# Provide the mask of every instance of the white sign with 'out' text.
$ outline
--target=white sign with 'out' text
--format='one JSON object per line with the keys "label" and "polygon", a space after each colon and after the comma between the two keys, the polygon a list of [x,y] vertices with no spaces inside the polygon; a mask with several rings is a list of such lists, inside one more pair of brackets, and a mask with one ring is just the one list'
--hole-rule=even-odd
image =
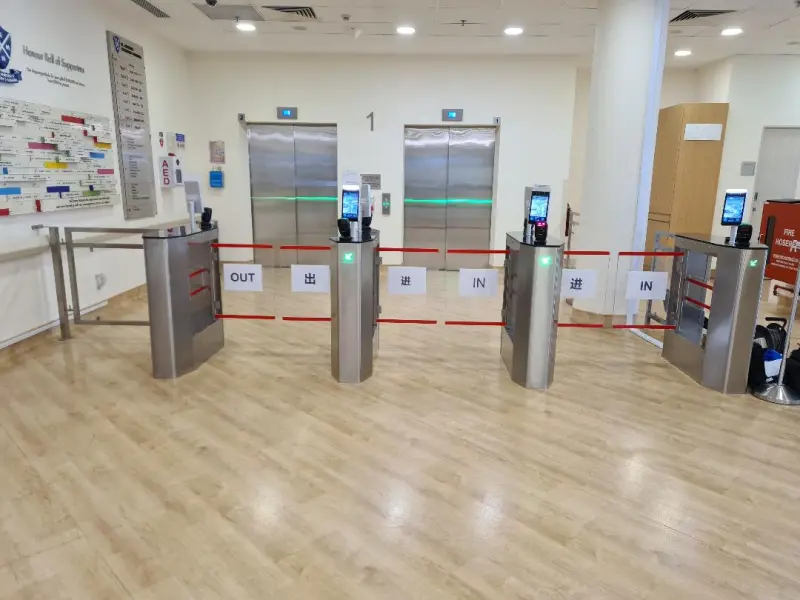
{"label": "white sign with 'out' text", "polygon": [[630,271],[628,277],[627,284],[626,299],[633,300],[665,299],[668,282],[668,274],[665,272],[641,271]]}
{"label": "white sign with 'out' text", "polygon": [[561,294],[561,298],[594,298],[597,294],[597,284],[598,278],[596,270],[576,269],[564,269],[562,273]]}
{"label": "white sign with 'out' text", "polygon": [[224,286],[225,291],[244,292],[263,291],[263,273],[261,265],[252,265],[229,263],[223,264]]}
{"label": "white sign with 'out' text", "polygon": [[388,267],[388,288],[389,294],[396,295],[422,295],[426,294],[427,289],[426,285],[427,269],[423,267]]}
{"label": "white sign with 'out' text", "polygon": [[493,297],[497,294],[498,286],[498,274],[496,269],[465,269],[459,269],[459,295],[467,297]]}
{"label": "white sign with 'out' text", "polygon": [[328,293],[330,290],[330,267],[326,265],[291,265],[291,286],[292,292],[309,293]]}

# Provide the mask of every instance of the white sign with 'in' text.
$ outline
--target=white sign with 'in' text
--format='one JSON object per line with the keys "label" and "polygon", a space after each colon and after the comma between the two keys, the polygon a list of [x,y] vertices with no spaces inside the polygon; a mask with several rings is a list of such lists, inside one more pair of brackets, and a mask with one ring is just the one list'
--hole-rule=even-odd
{"label": "white sign with 'in' text", "polygon": [[291,265],[291,288],[292,292],[311,293],[328,293],[330,290],[330,267],[326,265]]}
{"label": "white sign with 'in' text", "polygon": [[396,295],[422,295],[426,294],[427,289],[426,285],[427,269],[423,267],[388,267],[388,288],[389,294]]}
{"label": "white sign with 'in' text", "polygon": [[630,271],[628,277],[627,284],[626,299],[631,300],[647,300],[654,299],[661,300],[665,299],[666,295],[668,280],[668,274],[665,272],[641,271]]}
{"label": "white sign with 'in' text", "polygon": [[465,269],[459,269],[459,295],[469,297],[493,297],[497,294],[498,286],[498,274],[496,269]]}
{"label": "white sign with 'in' text", "polygon": [[561,294],[561,298],[594,298],[597,294],[597,270],[571,269],[564,269],[562,273]]}
{"label": "white sign with 'in' text", "polygon": [[261,265],[251,265],[231,263],[223,264],[224,288],[227,291],[242,292],[263,291],[263,273]]}

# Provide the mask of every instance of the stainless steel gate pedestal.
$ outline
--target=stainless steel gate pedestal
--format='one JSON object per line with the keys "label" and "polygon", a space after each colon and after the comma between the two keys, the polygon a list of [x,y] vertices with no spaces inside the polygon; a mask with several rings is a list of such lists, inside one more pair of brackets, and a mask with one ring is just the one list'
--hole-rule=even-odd
{"label": "stainless steel gate pedestal", "polygon": [[331,367],[333,376],[339,383],[361,383],[373,375],[373,362],[378,350],[378,332],[380,265],[378,246],[379,231],[373,230],[370,235],[362,239],[342,240],[332,237],[331,268]]}
{"label": "stainless steel gate pedestal", "polygon": [[210,245],[218,241],[219,235],[217,227],[204,231],[191,232],[186,226],[167,229],[143,234],[150,323],[150,330],[153,376],[158,379],[173,379],[193,370],[221,349],[224,344],[223,322],[215,316],[222,313],[218,250]]}
{"label": "stainless steel gate pedestal", "polygon": [[535,245],[521,232],[507,233],[502,320],[505,324],[501,333],[501,355],[513,381],[524,387],[534,389],[548,389],[553,380],[564,241],[550,237],[543,245]]}
{"label": "stainless steel gate pedestal", "polygon": [[[675,251],[684,254],[674,259],[667,305],[667,324],[676,326],[676,330],[665,332],[662,357],[696,380],[701,385],[725,394],[744,394],[747,390],[747,379],[768,247],[755,243],[746,248],[739,248],[725,242],[724,238],[706,236],[677,234],[675,238]],[[712,297],[707,319],[705,315],[706,297],[714,257],[716,262]]]}

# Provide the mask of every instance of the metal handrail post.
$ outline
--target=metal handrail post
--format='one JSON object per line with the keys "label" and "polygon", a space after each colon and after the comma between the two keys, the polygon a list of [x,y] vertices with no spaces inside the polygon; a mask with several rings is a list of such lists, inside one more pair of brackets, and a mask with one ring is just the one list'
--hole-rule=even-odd
{"label": "metal handrail post", "polygon": [[64,233],[70,284],[70,289],[73,307],[73,320],[76,325],[81,324],[82,319],[82,315],[80,307],[77,275],[72,232],[72,228],[65,228]]}
{"label": "metal handrail post", "polygon": [[69,319],[69,313],[67,301],[60,241],[59,227],[49,227],[49,246],[51,252],[59,317],[60,339],[63,341],[71,338]]}

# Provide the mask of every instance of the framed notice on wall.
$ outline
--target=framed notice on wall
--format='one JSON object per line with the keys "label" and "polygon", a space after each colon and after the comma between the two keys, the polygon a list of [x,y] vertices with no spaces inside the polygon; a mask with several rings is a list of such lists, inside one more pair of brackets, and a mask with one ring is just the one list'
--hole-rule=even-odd
{"label": "framed notice on wall", "polygon": [[113,106],[115,115],[122,197],[125,219],[137,219],[155,216],[157,211],[154,164],[152,153],[147,88],[143,48],[136,44],[109,31],[107,37]]}
{"label": "framed notice on wall", "polygon": [[209,141],[209,159],[211,163],[220,164],[225,164],[225,141]]}

